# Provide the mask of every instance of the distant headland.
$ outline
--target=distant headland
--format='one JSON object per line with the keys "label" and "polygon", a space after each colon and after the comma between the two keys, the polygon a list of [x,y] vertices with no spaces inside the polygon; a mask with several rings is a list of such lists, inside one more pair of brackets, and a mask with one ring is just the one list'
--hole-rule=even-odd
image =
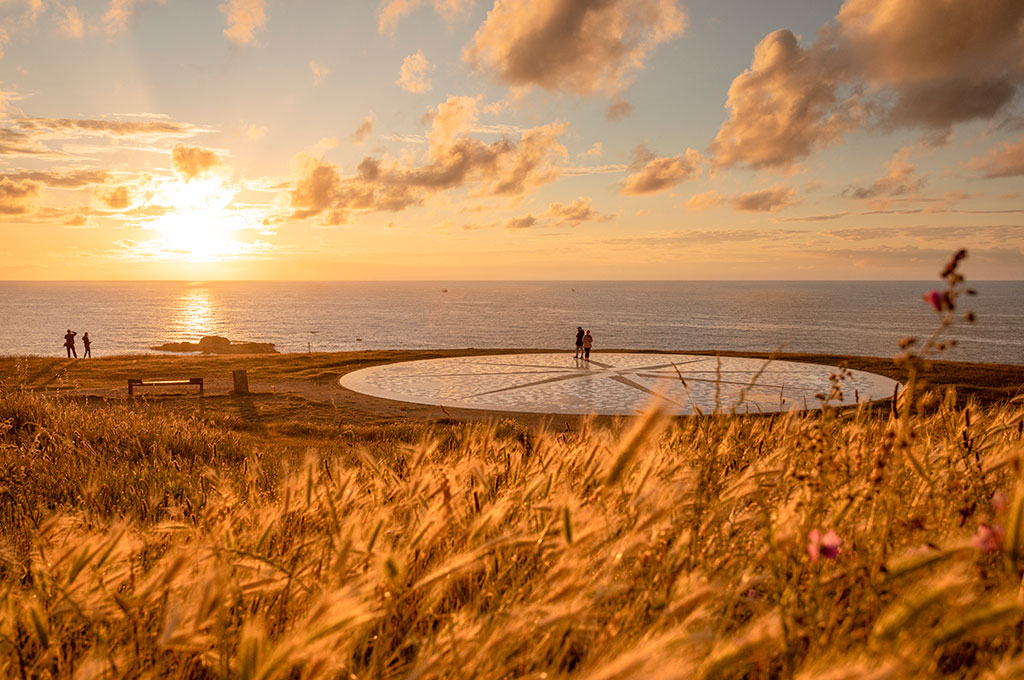
{"label": "distant headland", "polygon": [[244,342],[236,342],[220,336],[203,336],[198,343],[182,342],[165,343],[161,345],[151,347],[152,350],[166,352],[200,352],[206,354],[255,354],[278,353],[273,343]]}

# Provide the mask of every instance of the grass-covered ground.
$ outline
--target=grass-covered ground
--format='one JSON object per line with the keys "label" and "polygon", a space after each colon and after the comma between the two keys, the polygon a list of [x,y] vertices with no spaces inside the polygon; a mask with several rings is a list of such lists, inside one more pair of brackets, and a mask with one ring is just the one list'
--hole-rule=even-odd
{"label": "grass-covered ground", "polygon": [[263,416],[233,398],[86,399],[83,393],[122,388],[127,377],[169,377],[246,367],[255,386],[305,382],[331,389],[338,374],[385,358],[370,353],[263,358],[127,358],[89,361],[3,360],[0,420],[0,677],[123,678],[512,678],[831,678],[1020,677],[1024,672],[1024,409],[1013,367],[933,371],[932,384],[963,384],[959,395],[940,387],[929,397],[844,411],[753,417],[722,415],[664,420],[655,413],[633,420],[567,421],[546,429],[533,421],[425,417],[386,421],[346,416],[344,406],[294,392],[303,408],[270,406]]}

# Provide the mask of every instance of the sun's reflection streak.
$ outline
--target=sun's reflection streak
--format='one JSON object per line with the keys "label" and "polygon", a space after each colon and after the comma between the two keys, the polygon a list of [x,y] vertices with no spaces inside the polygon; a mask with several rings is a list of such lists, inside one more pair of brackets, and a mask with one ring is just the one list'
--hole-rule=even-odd
{"label": "sun's reflection streak", "polygon": [[182,339],[195,339],[205,335],[214,335],[219,319],[213,298],[208,289],[200,287],[193,287],[185,291],[176,302],[175,310],[176,314],[172,323],[172,327],[175,335]]}

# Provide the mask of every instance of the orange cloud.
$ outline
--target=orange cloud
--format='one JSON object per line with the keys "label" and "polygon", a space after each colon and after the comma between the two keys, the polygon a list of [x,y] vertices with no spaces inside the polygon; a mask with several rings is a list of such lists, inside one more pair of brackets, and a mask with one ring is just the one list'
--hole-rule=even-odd
{"label": "orange cloud", "polygon": [[594,209],[590,198],[584,197],[575,200],[568,204],[558,203],[552,203],[542,217],[552,220],[558,224],[568,224],[576,226],[585,221],[594,221],[605,222],[611,220],[612,216],[600,214]]}
{"label": "orange cloud", "polygon": [[520,196],[558,177],[567,152],[557,139],[567,130],[564,124],[553,124],[525,130],[518,140],[504,138],[488,144],[467,135],[475,119],[475,99],[453,97],[439,107],[428,135],[430,146],[422,165],[406,160],[367,157],[359,164],[355,175],[343,176],[337,165],[308,157],[300,158],[300,177],[293,185],[291,193],[292,216],[301,219],[322,215],[326,224],[344,224],[353,211],[399,211],[424,202],[438,193],[459,188],[470,188],[475,196]]}
{"label": "orange cloud", "polygon": [[834,143],[847,131],[866,123],[892,127],[921,128],[937,141],[947,138],[952,124],[979,119],[990,119],[1008,108],[1024,82],[1024,4],[1017,0],[946,0],[923,6],[919,0],[846,0],[836,18],[836,25],[823,28],[817,42],[804,50],[790,30],[780,30],[768,35],[756,48],[751,68],[734,78],[727,102],[730,114],[711,145],[715,165],[786,168],[818,149]]}
{"label": "orange cloud", "polygon": [[364,144],[367,139],[373,134],[375,119],[372,113],[363,118],[359,126],[352,134],[352,140],[355,144],[360,145]]}
{"label": "orange cloud", "polygon": [[127,187],[123,186],[119,186],[111,191],[101,195],[100,198],[104,204],[113,209],[118,210],[124,210],[130,206],[132,202],[131,195]]}
{"label": "orange cloud", "polygon": [[[393,33],[399,21],[422,5],[427,4],[427,0],[386,0],[382,5],[378,15],[378,29],[381,34],[389,34]],[[474,4],[474,0],[433,0],[431,4],[436,12],[442,16],[446,21],[451,21],[458,15],[468,9]]]}
{"label": "orange cloud", "polygon": [[69,37],[80,38],[84,35],[84,22],[78,8],[74,6],[61,8],[62,14],[58,19],[58,23],[63,33]]}
{"label": "orange cloud", "polygon": [[837,17],[841,41],[839,47],[857,79],[864,80],[878,90],[890,90],[896,100],[882,111],[883,123],[941,129],[955,123],[980,118],[989,118],[1011,101],[1017,88],[1024,82],[1024,4],[1017,0],[948,0],[923,7],[917,0],[846,0]]}
{"label": "orange cloud", "polygon": [[698,212],[708,210],[719,206],[728,197],[714,191],[707,192],[696,194],[686,201],[685,206],[690,211]]}
{"label": "orange cloud", "polygon": [[162,120],[132,121],[57,118],[20,118],[11,121],[12,127],[21,132],[34,137],[88,135],[95,135],[155,137],[189,137],[205,130],[186,123]]}
{"label": "orange cloud", "polygon": [[255,42],[255,33],[266,26],[265,0],[230,0],[220,5],[220,11],[225,14],[227,25],[222,33],[236,45],[247,45]]}
{"label": "orange cloud", "polygon": [[172,149],[172,167],[181,177],[187,181],[201,177],[217,166],[221,165],[221,161],[213,151],[199,147],[179,145]]}
{"label": "orange cloud", "polygon": [[1024,175],[1024,137],[1017,143],[1005,143],[990,150],[986,156],[972,158],[969,164],[973,169],[980,171],[984,177],[992,178]]}
{"label": "orange cloud", "polygon": [[424,93],[432,90],[432,83],[428,74],[435,68],[426,58],[421,50],[404,58],[400,71],[400,78],[395,82],[403,89],[412,93]]}
{"label": "orange cloud", "polygon": [[627,195],[639,195],[654,194],[671,188],[686,180],[692,179],[700,174],[701,155],[693,149],[687,149],[686,153],[670,157],[656,157],[641,146],[636,152],[637,160],[633,166],[634,172],[622,181],[620,192]]}
{"label": "orange cloud", "polygon": [[512,86],[541,88],[552,91],[564,91],[584,95],[603,93],[612,96],[618,95],[627,87],[634,72],[642,69],[647,56],[655,47],[682,34],[686,24],[686,16],[673,0],[496,0],[484,23],[478,30],[472,42],[463,52],[463,59],[478,69],[490,71],[502,81]]}
{"label": "orange cloud", "polygon": [[855,120],[849,107],[841,106],[837,93],[841,71],[825,52],[816,48],[805,50],[800,47],[793,33],[785,29],[772,32],[756,47],[752,66],[731,83],[726,104],[731,116],[721,127],[710,147],[716,166],[728,166],[743,164],[752,167],[786,167],[820,147],[833,143],[845,131],[851,128]]}
{"label": "orange cloud", "polygon": [[740,195],[733,198],[732,203],[735,210],[747,212],[772,212],[784,209],[794,204],[796,194],[795,190],[781,187],[777,187]]}
{"label": "orange cloud", "polygon": [[330,68],[314,60],[311,60],[308,65],[311,72],[314,78],[314,86],[318,85],[326,76],[330,74]]}
{"label": "orange cloud", "polygon": [[510,219],[505,223],[504,228],[512,230],[517,230],[529,228],[533,226],[537,223],[537,219],[532,215],[529,214],[524,216]]}
{"label": "orange cloud", "polygon": [[910,147],[905,147],[895,153],[891,160],[886,164],[887,174],[869,186],[855,187],[849,187],[843,192],[843,196],[849,196],[859,199],[899,196],[918,193],[925,183],[924,178],[914,178],[917,167],[909,162]]}
{"label": "orange cloud", "polygon": [[52,171],[43,171],[25,172],[5,175],[4,178],[13,182],[22,182],[28,180],[48,186],[57,188],[72,189],[104,183],[110,178],[107,172],[96,170],[77,170],[68,172]]}
{"label": "orange cloud", "polygon": [[13,180],[5,176],[0,179],[0,215],[21,215],[29,213],[39,196],[40,188],[40,183],[29,179]]}

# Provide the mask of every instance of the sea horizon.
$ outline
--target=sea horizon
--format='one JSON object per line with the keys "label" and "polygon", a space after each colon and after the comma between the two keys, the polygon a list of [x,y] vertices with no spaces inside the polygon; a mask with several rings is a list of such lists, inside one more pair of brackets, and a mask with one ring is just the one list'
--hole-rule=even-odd
{"label": "sea horizon", "polygon": [[[570,347],[577,324],[594,330],[596,352],[609,348],[671,351],[706,350],[894,356],[903,336],[928,337],[941,318],[921,297],[938,286],[934,281],[685,280],[553,280],[245,281],[0,281],[0,318],[21,320],[0,325],[0,355],[64,356],[62,336],[67,329],[90,333],[94,356],[152,353],[155,346],[173,342],[194,342],[206,335],[224,336],[234,341],[272,343],[281,352],[456,348],[524,349]],[[1024,365],[1024,281],[971,281],[979,295],[960,299],[961,312],[974,311],[979,321],[973,325],[959,319],[949,335],[961,343],[941,356],[948,360]]]}

